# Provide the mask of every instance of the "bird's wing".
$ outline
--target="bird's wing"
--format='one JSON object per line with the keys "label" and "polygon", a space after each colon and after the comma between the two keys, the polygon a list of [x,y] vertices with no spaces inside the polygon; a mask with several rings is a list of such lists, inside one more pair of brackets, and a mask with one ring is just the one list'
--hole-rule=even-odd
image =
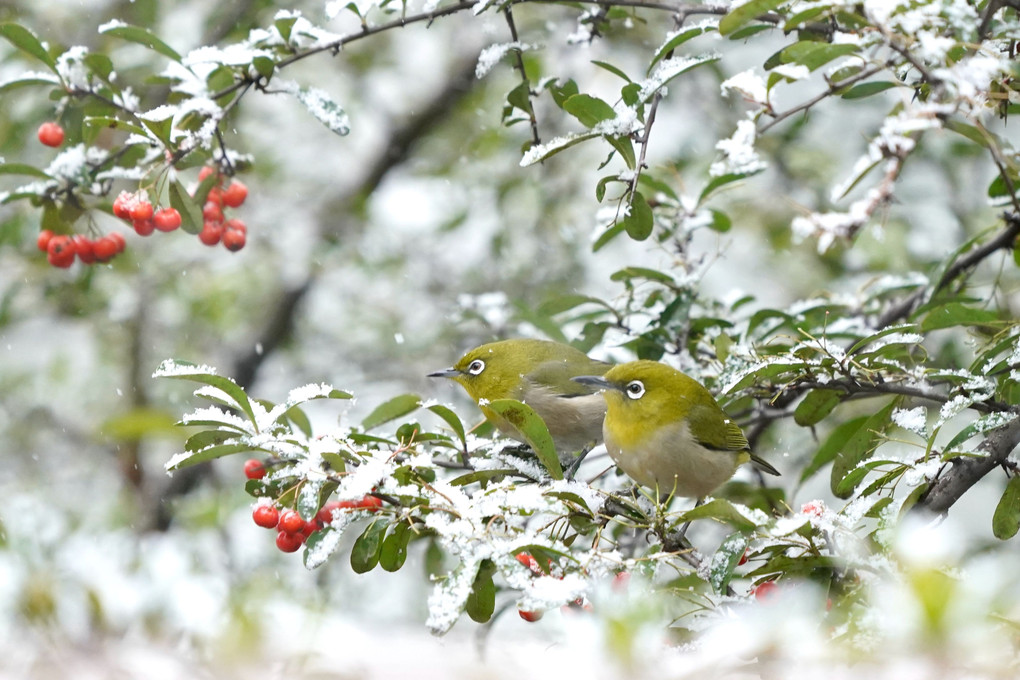
{"label": "bird's wing", "polygon": [[569,397],[589,395],[596,392],[597,388],[570,380],[578,375],[601,375],[609,368],[609,364],[593,361],[579,373],[577,367],[558,360],[552,360],[540,364],[525,377],[534,384],[544,386],[552,390],[560,396]]}
{"label": "bird's wing", "polygon": [[706,448],[723,451],[740,451],[749,449],[748,443],[739,426],[732,422],[718,406],[696,404],[691,407],[688,415],[692,432],[699,443]]}

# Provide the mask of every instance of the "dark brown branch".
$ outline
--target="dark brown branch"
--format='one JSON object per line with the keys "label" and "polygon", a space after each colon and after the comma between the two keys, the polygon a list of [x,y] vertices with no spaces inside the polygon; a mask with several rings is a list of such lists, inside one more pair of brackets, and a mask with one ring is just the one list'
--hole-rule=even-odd
{"label": "dark brown branch", "polygon": [[[515,69],[518,71],[527,93],[528,111],[529,121],[532,134],[532,141],[535,146],[542,144],[538,128],[538,124],[534,109],[532,98],[533,95],[525,67],[522,48],[514,47],[515,59]],[[513,17],[510,5],[504,10],[504,14],[511,36],[512,41],[519,44],[519,37]]]}
{"label": "dark brown branch", "polygon": [[931,297],[944,288],[965,272],[976,266],[982,261],[999,250],[1013,248],[1020,231],[1020,215],[1008,213],[1003,216],[1007,226],[992,239],[961,257],[946,270],[932,289],[929,296],[927,288],[921,288],[886,310],[876,321],[876,328],[884,328],[910,316],[926,297]]}
{"label": "dark brown branch", "polygon": [[954,504],[976,483],[991,471],[1005,463],[1008,456],[1020,443],[1020,415],[1004,426],[993,431],[978,445],[978,449],[988,455],[977,457],[960,457],[952,459],[950,468],[933,482],[929,489],[914,507],[944,516]]}

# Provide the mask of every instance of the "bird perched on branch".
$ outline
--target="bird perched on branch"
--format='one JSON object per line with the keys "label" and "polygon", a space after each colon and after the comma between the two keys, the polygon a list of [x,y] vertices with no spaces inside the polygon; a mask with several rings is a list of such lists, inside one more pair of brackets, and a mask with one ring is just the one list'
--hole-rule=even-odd
{"label": "bird perched on branch", "polygon": [[609,364],[592,359],[578,349],[562,343],[532,339],[510,339],[482,345],[467,352],[452,368],[431,373],[428,377],[445,377],[459,383],[478,404],[486,418],[505,436],[524,441],[517,428],[485,404],[498,399],[513,399],[527,404],[543,419],[558,451],[572,453],[601,441],[606,404],[596,388],[570,380],[577,376],[600,376],[610,368]]}
{"label": "bird perched on branch", "polygon": [[739,426],[730,419],[703,385],[680,371],[659,362],[643,360],[616,365],[599,375],[573,377],[575,382],[600,390],[608,407],[603,426],[604,439],[608,452],[619,468],[636,482],[657,492],[660,498],[679,496],[701,499],[730,479],[741,464],[750,462],[768,474],[779,475],[776,469],[750,451],[748,443]]}

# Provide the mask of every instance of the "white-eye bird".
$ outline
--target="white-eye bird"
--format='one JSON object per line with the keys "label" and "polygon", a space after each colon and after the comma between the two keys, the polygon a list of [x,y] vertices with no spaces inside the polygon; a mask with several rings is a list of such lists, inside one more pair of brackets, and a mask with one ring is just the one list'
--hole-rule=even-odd
{"label": "white-eye bird", "polygon": [[486,406],[486,402],[502,399],[514,399],[530,406],[544,421],[558,451],[571,453],[601,441],[606,404],[596,388],[570,380],[576,376],[601,375],[611,368],[609,364],[592,359],[576,348],[557,342],[532,339],[509,339],[482,345],[469,351],[450,369],[430,373],[428,377],[446,377],[458,382],[478,404],[486,418],[505,436],[524,441],[517,429],[508,421]]}
{"label": "white-eye bird", "polygon": [[703,385],[680,371],[659,362],[641,360],[614,366],[602,375],[574,377],[574,381],[600,389],[608,407],[603,427],[604,439],[608,452],[619,468],[636,482],[657,492],[661,499],[678,496],[702,499],[731,478],[739,465],[750,461],[768,474],[780,474],[772,466],[750,452],[748,443],[739,426],[730,419]]}

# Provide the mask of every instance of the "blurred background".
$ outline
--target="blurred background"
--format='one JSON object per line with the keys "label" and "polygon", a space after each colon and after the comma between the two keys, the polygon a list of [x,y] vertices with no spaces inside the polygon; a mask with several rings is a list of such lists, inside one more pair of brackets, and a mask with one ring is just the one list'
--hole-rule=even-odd
{"label": "blurred background", "polygon": [[[396,393],[411,392],[452,404],[467,422],[479,419],[474,406],[451,384],[431,382],[424,374],[450,365],[465,349],[493,338],[545,334],[560,323],[542,304],[570,292],[613,300],[625,293],[608,275],[625,265],[660,267],[698,278],[706,296],[754,295],[759,303],[779,305],[819,295],[850,295],[881,274],[920,270],[995,219],[984,198],[989,164],[938,136],[904,175],[899,193],[910,214],[893,205],[853,249],[818,255],[814,243],[796,243],[788,227],[793,217],[830,204],[826,187],[847,174],[867,142],[842,133],[846,115],[880,124],[890,102],[880,97],[806,116],[760,142],[771,170],[725,195],[732,231],[696,231],[682,250],[619,238],[593,255],[591,245],[607,223],[593,194],[602,147],[583,145],[527,169],[518,165],[528,126],[503,127],[499,118],[504,97],[518,80],[506,59],[481,80],[474,73],[481,48],[510,39],[497,15],[487,19],[456,16],[395,30],[295,64],[287,77],[328,91],[350,114],[351,135],[333,136],[290,97],[253,94],[244,99],[226,142],[255,160],[243,179],[251,193],[240,214],[249,227],[248,247],[236,254],[204,247],[184,232],[144,240],[128,234],[128,250],[109,266],[55,270],[34,248],[40,215],[24,203],[0,207],[0,675],[7,677],[244,677],[257,670],[273,677],[468,677],[483,661],[511,675],[537,654],[551,671],[566,663],[549,639],[586,640],[588,624],[552,617],[532,626],[513,616],[498,617],[491,632],[464,620],[441,642],[428,637],[422,626],[429,587],[417,554],[401,572],[355,575],[340,556],[314,573],[275,548],[269,532],[252,525],[240,459],[231,458],[168,476],[162,465],[183,446],[184,434],[172,424],[197,404],[188,385],[150,378],[162,359],[172,358],[215,366],[259,397],[278,401],[294,386],[323,381],[357,395],[351,404],[314,404],[309,408],[318,426],[357,420]],[[22,23],[50,43],[109,50],[121,78],[137,83],[144,107],[156,106],[166,90],[144,78],[164,67],[151,51],[98,34],[97,27],[113,18],[151,28],[182,54],[203,44],[228,44],[269,23],[281,4],[264,0],[23,2],[0,2],[0,20]],[[649,164],[667,167],[676,191],[715,159],[714,140],[727,137],[748,108],[739,98],[719,96],[719,83],[743,69],[739,57],[675,82],[659,110]],[[524,40],[544,45],[527,63],[549,62],[610,98],[619,81],[590,62],[609,56],[639,77],[667,27],[636,21],[593,43],[568,39],[578,28],[577,9],[522,6],[514,13]],[[0,156],[45,166],[52,151],[34,142],[36,126],[55,112],[41,90],[21,89],[0,95]],[[328,2],[293,2],[314,23],[341,34],[359,27],[350,11],[327,20]],[[0,42],[0,82],[22,72],[26,65],[7,42]],[[630,357],[611,332],[592,354],[613,360]],[[551,137],[558,119],[538,113]],[[99,216],[104,229],[121,229],[112,217]],[[567,323],[561,332],[572,338],[580,326]]]}

